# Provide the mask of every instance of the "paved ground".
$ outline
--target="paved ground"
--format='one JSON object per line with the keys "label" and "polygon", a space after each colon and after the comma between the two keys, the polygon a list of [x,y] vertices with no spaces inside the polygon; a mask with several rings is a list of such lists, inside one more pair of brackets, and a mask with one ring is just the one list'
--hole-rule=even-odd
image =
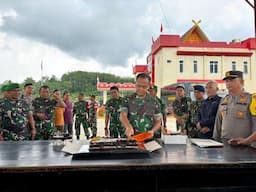
{"label": "paved ground", "polygon": [[[97,136],[104,136],[104,132],[105,122],[104,117],[100,117],[99,119],[98,117],[97,125],[98,129]],[[168,116],[167,119],[167,129],[172,131],[176,131],[176,122],[174,117],[172,116]],[[83,128],[81,126],[81,132],[80,139],[85,139]],[[73,136],[75,140],[75,138],[77,137]],[[73,131],[74,133],[76,132],[74,131]]]}

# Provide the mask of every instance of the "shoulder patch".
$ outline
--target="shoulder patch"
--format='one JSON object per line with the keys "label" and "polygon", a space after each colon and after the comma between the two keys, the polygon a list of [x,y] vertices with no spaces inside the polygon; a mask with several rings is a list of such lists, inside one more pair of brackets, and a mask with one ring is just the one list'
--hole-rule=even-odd
{"label": "shoulder patch", "polygon": [[228,95],[226,96],[222,99],[222,104],[227,104],[229,101]]}
{"label": "shoulder patch", "polygon": [[256,116],[256,93],[253,93],[252,96],[251,102],[249,108],[251,114],[255,116]]}

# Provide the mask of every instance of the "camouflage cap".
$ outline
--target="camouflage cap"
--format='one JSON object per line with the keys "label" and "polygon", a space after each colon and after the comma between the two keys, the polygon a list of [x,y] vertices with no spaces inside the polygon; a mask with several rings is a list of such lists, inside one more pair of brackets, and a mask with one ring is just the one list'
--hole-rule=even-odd
{"label": "camouflage cap", "polygon": [[11,91],[16,89],[20,89],[20,87],[18,83],[11,83],[7,85],[6,90],[7,91]]}

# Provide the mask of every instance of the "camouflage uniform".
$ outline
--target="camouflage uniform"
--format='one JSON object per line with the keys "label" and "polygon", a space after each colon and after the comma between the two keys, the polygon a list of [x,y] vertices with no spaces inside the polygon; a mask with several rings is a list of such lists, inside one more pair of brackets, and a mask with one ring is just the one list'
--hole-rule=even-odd
{"label": "camouflage uniform", "polygon": [[[148,94],[144,98],[140,98],[136,96],[136,93],[133,94],[124,98],[123,103],[121,109],[121,111],[127,113],[128,117],[130,123],[134,129],[134,134],[145,132],[152,130],[155,121],[161,118],[161,109],[160,105],[158,101]],[[154,137],[158,137],[157,138],[161,137],[160,130],[160,128],[158,132],[154,134]]]}
{"label": "camouflage uniform", "polygon": [[[32,104],[34,111],[34,115],[35,125],[37,133],[35,139],[38,140],[46,140],[51,139],[55,132],[56,131],[53,125],[54,109],[58,102],[54,100],[50,99],[45,99],[41,97],[38,97],[33,100]],[[46,117],[42,120],[41,120],[35,115],[38,113],[43,113],[45,116]]]}
{"label": "camouflage uniform", "polygon": [[188,126],[189,124],[188,128],[188,132],[187,134],[188,136],[193,138],[198,137],[198,133],[199,134],[197,127],[196,129],[196,119],[199,108],[203,100],[199,101],[192,101],[192,102],[189,107],[189,115]]}
{"label": "camouflage uniform", "polygon": [[183,125],[179,124],[176,120],[176,124],[177,130],[182,130],[180,131],[186,130],[187,132],[188,128],[188,118],[189,106],[191,102],[191,98],[189,97],[183,96],[185,97],[180,98],[179,100],[177,97],[173,103],[173,110],[176,115],[179,116],[187,115],[187,117],[185,119],[185,124]]}
{"label": "camouflage uniform", "polygon": [[[161,99],[158,97],[156,97],[156,99],[159,103],[161,108],[162,118],[165,114],[166,115],[167,115],[167,111],[166,106],[162,99]],[[163,117],[162,120],[161,125],[164,126],[164,122],[162,121],[164,121]],[[160,132],[161,135],[161,131],[162,131],[161,129],[159,130]]]}
{"label": "camouflage uniform", "polygon": [[106,114],[109,114],[110,116],[110,123],[109,128],[110,132],[110,136],[114,138],[118,138],[118,136],[123,137],[121,138],[126,137],[125,134],[125,130],[121,123],[119,119],[120,111],[120,106],[121,108],[123,98],[120,97],[117,99],[112,98],[107,101],[106,106]]}
{"label": "camouflage uniform", "polygon": [[89,125],[91,128],[93,136],[94,138],[97,134],[97,110],[98,106],[97,108],[98,105],[96,101],[92,102],[92,100],[89,104]]}
{"label": "camouflage uniform", "polygon": [[[22,101],[23,99],[24,101],[24,102],[28,104],[30,108],[31,111],[33,111],[32,102],[34,98],[33,96],[25,96],[23,93],[21,96]],[[31,131],[32,129],[30,124],[28,122],[28,130]]]}
{"label": "camouflage uniform", "polygon": [[[0,129],[2,129],[2,115],[0,115]],[[4,100],[4,98],[0,98],[0,106],[1,106]]]}
{"label": "camouflage uniform", "polygon": [[75,122],[75,126],[76,136],[79,137],[80,133],[81,123],[83,126],[84,132],[86,137],[89,138],[88,123],[88,111],[87,106],[88,108],[88,102],[84,101],[78,101],[74,103],[73,111],[73,115],[76,115]]}
{"label": "camouflage uniform", "polygon": [[160,105],[161,109],[161,113],[163,114],[167,114],[165,102],[164,104],[163,100],[158,97],[156,97],[156,98]]}
{"label": "camouflage uniform", "polygon": [[2,125],[1,130],[4,140],[11,140],[16,141],[25,140],[29,139],[29,134],[27,128],[28,122],[28,118],[29,113],[32,113],[29,106],[22,100],[20,99],[16,100],[12,100],[5,98],[1,100],[0,107],[0,114],[2,121]]}
{"label": "camouflage uniform", "polygon": [[21,98],[22,99],[32,108],[32,104],[34,97],[32,96],[28,96],[22,95]]}

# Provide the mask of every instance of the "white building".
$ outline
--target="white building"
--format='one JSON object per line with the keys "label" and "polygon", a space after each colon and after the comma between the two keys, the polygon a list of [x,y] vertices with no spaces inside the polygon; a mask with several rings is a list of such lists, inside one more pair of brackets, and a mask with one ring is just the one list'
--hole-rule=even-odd
{"label": "white building", "polygon": [[161,88],[163,88],[176,83],[191,83],[193,84],[204,83],[211,79],[216,80],[219,84],[220,88],[225,89],[225,86],[222,80],[225,75],[225,72],[231,70],[240,70],[244,72],[245,90],[252,92],[256,92],[256,38],[249,38],[241,41],[239,40],[233,40],[230,42],[218,42],[210,41],[196,22],[194,26],[186,32],[183,36],[175,35],[161,34],[156,41],[154,41],[151,47],[151,52],[147,59],[147,63],[144,67],[140,66],[134,66],[134,74],[139,72],[146,71],[151,74],[152,79],[152,83]]}

